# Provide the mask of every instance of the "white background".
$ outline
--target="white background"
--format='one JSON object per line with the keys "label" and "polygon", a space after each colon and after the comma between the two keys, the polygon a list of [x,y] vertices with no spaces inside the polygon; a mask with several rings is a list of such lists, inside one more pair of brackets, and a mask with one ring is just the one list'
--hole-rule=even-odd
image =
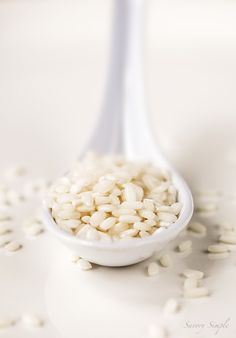
{"label": "white background", "polygon": [[[29,167],[33,175],[52,177],[64,171],[78,155],[95,124],[104,91],[108,57],[112,2],[108,0],[46,1],[0,0],[0,135],[1,173],[11,164],[21,163]],[[227,194],[235,192],[236,146],[236,101],[235,97],[236,77],[236,2],[232,0],[220,1],[151,1],[147,2],[146,20],[147,24],[145,54],[146,91],[151,124],[157,139],[169,158],[186,178],[192,188],[219,188]],[[145,337],[145,327],[159,318],[164,299],[179,294],[180,283],[175,270],[162,276],[157,280],[148,281],[142,270],[145,264],[128,269],[115,270],[100,268],[94,270],[92,275],[81,274],[68,264],[66,254],[60,245],[45,236],[37,246],[32,243],[28,244],[28,249],[19,256],[11,257],[11,261],[0,253],[1,280],[0,311],[23,311],[26,300],[35,310],[46,314],[56,328],[49,324],[41,331],[26,333],[21,327],[3,333],[4,338],[37,337],[105,337]],[[207,270],[209,287],[216,290],[211,302],[188,305],[178,319],[168,320],[176,330],[170,328],[172,335],[178,337],[195,337],[196,333],[184,330],[183,326],[188,314],[195,320],[205,320],[212,313],[212,320],[223,320],[230,316],[234,326],[218,337],[235,337],[235,319],[233,313],[236,306],[234,293],[236,273],[233,259],[212,266],[204,262],[202,248],[199,253],[183,262],[177,258],[178,267],[194,264]],[[59,265],[57,258],[53,270],[47,260],[47,256],[56,250],[61,260]],[[234,220],[234,210],[227,207],[218,215],[223,220],[227,218]],[[201,337],[210,336],[210,332],[203,330]],[[196,248],[205,246],[210,237],[204,243],[196,244]],[[215,275],[209,278],[211,269],[215,271]],[[90,308],[86,305],[87,298]]]}

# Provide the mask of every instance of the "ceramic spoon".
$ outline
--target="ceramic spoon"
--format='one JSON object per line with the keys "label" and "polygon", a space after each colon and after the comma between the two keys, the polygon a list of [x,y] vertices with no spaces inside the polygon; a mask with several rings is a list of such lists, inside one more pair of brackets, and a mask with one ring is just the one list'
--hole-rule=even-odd
{"label": "ceramic spoon", "polygon": [[144,86],[142,76],[142,40],[144,9],[143,0],[115,0],[115,11],[113,27],[110,69],[108,78],[106,95],[99,119],[94,132],[83,152],[82,156],[90,150],[103,154],[112,154],[121,153],[133,160],[143,160],[151,162],[170,172],[173,183],[178,191],[178,199],[184,205],[176,222],[172,224],[166,229],[162,229],[154,235],[136,240],[123,240],[111,242],[95,241],[87,241],[72,236],[59,228],[53,219],[48,209],[45,210],[45,223],[49,230],[74,252],[86,259],[97,264],[108,266],[125,266],[139,262],[149,257],[154,253],[161,250],[185,228],[193,213],[193,205],[191,193],[185,181],[167,161],[154,141],[147,119],[144,94]]}

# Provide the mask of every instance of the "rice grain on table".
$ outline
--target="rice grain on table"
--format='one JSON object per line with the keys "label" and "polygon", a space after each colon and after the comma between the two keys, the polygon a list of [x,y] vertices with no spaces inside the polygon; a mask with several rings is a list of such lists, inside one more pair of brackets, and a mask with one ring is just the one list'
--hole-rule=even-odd
{"label": "rice grain on table", "polygon": [[201,189],[203,190],[198,190],[197,193],[197,195],[205,197],[218,197],[222,195],[222,194],[219,190],[213,189]]}
{"label": "rice grain on table", "polygon": [[203,213],[206,212],[212,212],[217,210],[218,209],[218,205],[215,203],[207,203],[206,202],[202,203],[203,204],[197,206],[195,210],[197,212]]}
{"label": "rice grain on table", "polygon": [[24,231],[27,236],[36,236],[44,232],[44,231],[43,227],[39,224],[35,223],[37,224],[33,224],[25,228]]}
{"label": "rice grain on table", "polygon": [[154,276],[158,274],[159,272],[159,267],[157,263],[155,262],[151,262],[148,266],[148,267],[147,271],[149,276]]}
{"label": "rice grain on table", "polygon": [[211,244],[213,245],[209,245],[208,248],[208,252],[213,253],[221,253],[228,252],[229,250],[227,246],[228,245],[220,244]]}
{"label": "rice grain on table", "polygon": [[230,244],[236,244],[236,235],[222,235],[219,237],[219,241],[223,243]]}
{"label": "rice grain on table", "polygon": [[179,252],[184,252],[190,250],[192,247],[192,242],[191,240],[187,240],[182,242],[178,245],[178,248]]}
{"label": "rice grain on table", "polygon": [[11,232],[12,230],[9,226],[5,225],[0,225],[0,236],[4,235]]}
{"label": "rice grain on table", "polygon": [[73,256],[72,254],[70,259],[72,263],[77,263],[77,262],[80,258],[81,257],[76,254],[73,254]]}
{"label": "rice grain on table", "polygon": [[208,255],[207,255],[210,260],[224,259],[228,257],[229,256],[229,252],[222,252],[220,253],[208,253]]}
{"label": "rice grain on table", "polygon": [[192,278],[187,278],[184,280],[184,284],[183,287],[185,291],[191,289],[196,288],[198,287],[199,279],[194,278],[190,277]]}
{"label": "rice grain on table", "polygon": [[202,223],[195,221],[191,221],[193,222],[190,222],[188,226],[188,230],[190,230],[196,233],[200,234],[205,235],[207,231],[206,232],[206,228]]}
{"label": "rice grain on table", "polygon": [[6,199],[8,204],[12,206],[14,206],[18,204],[24,200],[24,198],[21,194],[16,191],[12,189],[6,192]]}
{"label": "rice grain on table", "polygon": [[0,237],[0,248],[1,248],[5,247],[9,242],[10,244],[11,238],[9,236],[5,235],[5,236]]}
{"label": "rice grain on table", "polygon": [[148,334],[150,338],[167,338],[169,336],[166,329],[161,325],[150,325],[148,329]]}
{"label": "rice grain on table", "polygon": [[12,217],[10,213],[6,210],[5,211],[1,210],[3,211],[0,211],[0,222],[3,221],[8,221],[12,219]]}
{"label": "rice grain on table", "polygon": [[11,253],[9,252],[14,252],[20,250],[22,247],[22,245],[16,241],[11,241],[5,245],[4,248],[5,251]]}
{"label": "rice grain on table", "polygon": [[7,169],[5,173],[5,177],[10,180],[18,178],[25,175],[27,171],[25,167],[18,165],[14,166],[13,166]]}
{"label": "rice grain on table", "polygon": [[167,267],[171,266],[172,262],[170,256],[167,254],[163,254],[159,259],[159,261],[162,267]]}
{"label": "rice grain on table", "polygon": [[203,287],[195,287],[197,288],[192,288],[184,291],[184,297],[187,298],[194,298],[207,297],[209,294],[209,292],[207,288]]}
{"label": "rice grain on table", "polygon": [[38,328],[43,326],[44,324],[44,320],[39,316],[33,313],[24,313],[21,318],[21,322],[22,321],[24,326],[29,329],[34,328]]}
{"label": "rice grain on table", "polygon": [[78,265],[80,269],[85,271],[93,269],[92,268],[92,266],[90,262],[82,258],[80,258],[77,262],[76,264]]}
{"label": "rice grain on table", "polygon": [[204,273],[202,271],[191,269],[188,269],[184,270],[182,274],[187,278],[200,279],[202,279],[204,277]]}
{"label": "rice grain on table", "polygon": [[2,329],[6,329],[11,327],[15,325],[16,324],[16,320],[14,318],[3,316],[1,316],[0,319],[0,330]]}
{"label": "rice grain on table", "polygon": [[180,304],[178,300],[174,298],[171,298],[167,300],[164,306],[164,313],[167,314],[172,314],[178,312],[180,309]]}

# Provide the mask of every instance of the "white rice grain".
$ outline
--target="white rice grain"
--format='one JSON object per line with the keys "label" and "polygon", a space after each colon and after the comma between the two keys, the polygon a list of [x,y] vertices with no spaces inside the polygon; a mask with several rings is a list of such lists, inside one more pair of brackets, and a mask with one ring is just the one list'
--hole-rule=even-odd
{"label": "white rice grain", "polygon": [[82,258],[80,258],[77,262],[76,264],[78,265],[80,269],[84,271],[91,270],[92,268],[92,266],[90,262]]}
{"label": "white rice grain", "polygon": [[111,204],[106,204],[104,205],[100,205],[97,207],[98,211],[108,212],[112,212],[116,210],[116,206]]}
{"label": "white rice grain", "polygon": [[159,224],[160,227],[167,228],[173,223],[170,222],[160,221]]}
{"label": "white rice grain", "polygon": [[76,211],[70,212],[72,211],[65,210],[61,210],[61,211],[57,213],[57,217],[58,217],[62,219],[68,220],[75,219],[79,219],[81,214],[79,213],[81,212]]}
{"label": "white rice grain", "polygon": [[158,274],[159,272],[159,267],[157,263],[155,262],[151,262],[148,266],[147,270],[148,276],[154,276]]}
{"label": "white rice grain", "polygon": [[0,317],[0,330],[2,329],[6,329],[11,327],[15,325],[16,324],[16,320],[14,318],[3,316],[5,317],[1,316],[3,317]]}
{"label": "white rice grain", "polygon": [[80,258],[81,257],[76,254],[72,254],[74,255],[71,255],[70,261],[73,263],[77,263],[77,262]]}
{"label": "white rice grain", "polygon": [[148,334],[150,338],[167,338],[168,336],[167,330],[162,326],[160,325],[150,325],[148,328]]}
{"label": "white rice grain", "polygon": [[0,225],[0,236],[4,235],[11,232],[12,230],[9,226],[5,225]]}
{"label": "white rice grain", "polygon": [[162,267],[167,267],[171,266],[172,262],[170,256],[167,254],[163,254],[159,259],[159,261]]}
{"label": "white rice grain", "polygon": [[183,206],[181,202],[177,202],[173,204],[172,203],[171,207],[173,211],[176,216],[179,215],[180,212]]}
{"label": "white rice grain", "polygon": [[186,278],[184,281],[184,285],[183,287],[185,291],[195,288],[199,287],[198,286],[198,279],[194,278]]}
{"label": "white rice grain", "polygon": [[6,252],[11,253],[15,252],[21,249],[22,247],[23,246],[19,243],[15,241],[11,241],[5,245],[4,248]]}
{"label": "white rice grain", "polygon": [[158,216],[160,220],[160,221],[169,222],[173,223],[174,222],[178,219],[177,218],[174,214],[162,212],[158,212]]}
{"label": "white rice grain", "polygon": [[12,219],[12,217],[10,213],[9,214],[8,210],[0,210],[0,222],[3,221],[8,221]]}
{"label": "white rice grain", "polygon": [[121,215],[119,218],[119,222],[126,223],[133,223],[141,221],[141,218],[139,216],[127,215]]}
{"label": "white rice grain", "polygon": [[139,210],[139,215],[144,218],[147,219],[154,220],[156,218],[156,214],[150,210],[146,209],[143,209]]}
{"label": "white rice grain", "polygon": [[183,276],[187,277],[185,278],[201,279],[204,277],[204,273],[202,271],[190,269],[187,269],[183,271]]}
{"label": "white rice grain", "polygon": [[139,231],[138,230],[133,228],[134,229],[129,229],[124,231],[120,233],[120,238],[122,238],[133,237],[137,235]]}
{"label": "white rice grain", "polygon": [[185,290],[184,293],[184,297],[187,298],[194,298],[207,297],[209,294],[209,292],[207,288],[203,287],[198,287],[196,288],[192,288],[188,290]]}
{"label": "white rice grain", "polygon": [[219,241],[223,243],[230,244],[236,244],[236,235],[232,236],[234,235],[222,235],[219,237]]}
{"label": "white rice grain", "polygon": [[203,203],[202,204],[197,206],[195,211],[198,212],[202,213],[207,212],[213,212],[217,210],[218,209],[218,205],[215,203],[205,203],[207,202]]}
{"label": "white rice grain", "polygon": [[199,222],[193,221],[191,222],[190,222],[188,226],[188,230],[190,230],[196,233],[203,235],[205,235],[207,231],[205,226]]}
{"label": "white rice grain", "polygon": [[126,184],[124,188],[124,196],[126,201],[131,202],[135,202],[137,201],[137,197],[135,187],[134,189],[134,184],[129,183],[131,184]]}
{"label": "white rice grain", "polygon": [[77,232],[76,237],[80,238],[81,239],[94,241],[92,240],[98,240],[99,238],[99,234],[97,230],[93,227],[87,224],[86,224]]}
{"label": "white rice grain", "polygon": [[120,207],[122,208],[117,209],[113,211],[112,210],[112,215],[116,217],[120,217],[122,215],[137,215],[136,211],[133,209],[127,209]]}
{"label": "white rice grain", "polygon": [[227,258],[229,256],[229,252],[222,252],[220,253],[210,253],[207,255],[210,260],[214,260],[223,259]]}
{"label": "white rice grain", "polygon": [[150,234],[146,231],[143,230],[139,231],[139,235],[141,239],[142,238],[150,236]]}
{"label": "white rice grain", "polygon": [[105,212],[101,211],[96,211],[98,212],[94,212],[90,218],[90,223],[93,227],[97,227],[105,220],[106,214]]}
{"label": "white rice grain", "polygon": [[99,228],[104,231],[108,230],[109,229],[114,226],[117,221],[117,218],[113,217],[109,217],[107,218],[103,221],[100,223]]}
{"label": "white rice grain", "polygon": [[134,228],[139,230],[140,231],[149,231],[151,228],[151,226],[143,222],[135,222],[133,225]]}
{"label": "white rice grain", "polygon": [[208,248],[208,252],[213,253],[222,253],[227,252],[229,251],[227,245],[221,244],[211,244],[213,245],[209,245]]}
{"label": "white rice grain", "polygon": [[143,208],[143,202],[138,201],[134,201],[130,202],[124,201],[126,202],[121,203],[120,207],[126,209],[130,209],[139,210]]}
{"label": "white rice grain", "polygon": [[37,224],[33,224],[25,228],[24,231],[26,236],[33,236],[33,237],[38,235],[42,233],[43,233],[44,229],[43,228],[40,224],[36,223]]}
{"label": "white rice grain", "polygon": [[180,304],[178,300],[174,298],[171,298],[167,300],[164,306],[164,313],[166,314],[170,314],[177,313],[180,309]]}
{"label": "white rice grain", "polygon": [[182,242],[178,245],[178,250],[181,252],[187,251],[191,249],[192,247],[192,242],[191,240],[187,240]]}
{"label": "white rice grain", "polygon": [[97,183],[94,187],[93,190],[96,192],[103,194],[110,192],[114,187],[115,183],[114,181],[106,179],[103,179]]}
{"label": "white rice grain", "polygon": [[108,196],[98,195],[94,197],[95,203],[97,205],[105,205],[110,203],[111,201],[110,196]]}
{"label": "white rice grain", "polygon": [[155,205],[152,199],[146,199],[146,197],[143,201],[143,206],[144,208],[153,212],[155,209]]}
{"label": "white rice grain", "polygon": [[25,327],[29,329],[34,328],[38,328],[43,326],[44,324],[44,320],[42,318],[35,314],[31,313],[24,313],[21,318],[22,322]]}

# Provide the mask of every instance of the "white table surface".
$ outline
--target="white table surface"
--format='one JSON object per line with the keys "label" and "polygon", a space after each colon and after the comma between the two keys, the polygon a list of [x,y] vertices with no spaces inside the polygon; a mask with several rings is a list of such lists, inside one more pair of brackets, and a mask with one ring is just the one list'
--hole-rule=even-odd
{"label": "white table surface", "polygon": [[[152,128],[166,154],[186,178],[192,189],[219,189],[222,193],[219,211],[211,217],[202,219],[208,228],[208,237],[201,239],[187,235],[193,242],[193,253],[185,258],[173,250],[181,238],[167,248],[173,260],[173,268],[163,269],[157,277],[148,278],[145,272],[148,261],[132,267],[115,269],[99,267],[85,273],[70,262],[70,253],[46,232],[33,240],[25,239],[22,229],[23,220],[35,213],[40,204],[40,198],[36,197],[13,208],[15,237],[23,242],[23,249],[14,255],[8,257],[0,250],[0,316],[10,314],[17,317],[25,311],[37,313],[45,319],[45,327],[27,331],[19,322],[15,327],[0,331],[0,337],[9,338],[69,338],[121,338],[139,338],[148,337],[148,325],[161,323],[166,326],[171,338],[215,337],[215,330],[207,328],[200,330],[185,328],[187,322],[209,324],[220,324],[230,317],[229,328],[220,330],[216,337],[233,338],[236,333],[236,320],[235,316],[236,252],[222,260],[209,260],[204,252],[208,244],[216,241],[218,228],[214,226],[220,221],[235,222],[235,195],[236,143],[236,103],[235,96],[236,74],[236,4],[231,1],[181,1],[178,5],[173,1],[149,1],[146,58],[146,84]],[[19,184],[24,184],[32,178],[42,177],[51,178],[67,169],[80,152],[95,122],[101,101],[105,80],[110,24],[111,2],[107,0],[91,1],[21,1],[0,1],[0,147],[1,155],[0,182],[5,182],[4,173],[9,166],[20,163],[28,169],[28,173]],[[210,289],[210,299],[194,300],[181,300],[182,279],[179,275],[185,267],[197,268],[205,272],[204,284]],[[162,310],[164,302],[172,296],[182,301],[181,312],[171,316],[164,316]]]}

